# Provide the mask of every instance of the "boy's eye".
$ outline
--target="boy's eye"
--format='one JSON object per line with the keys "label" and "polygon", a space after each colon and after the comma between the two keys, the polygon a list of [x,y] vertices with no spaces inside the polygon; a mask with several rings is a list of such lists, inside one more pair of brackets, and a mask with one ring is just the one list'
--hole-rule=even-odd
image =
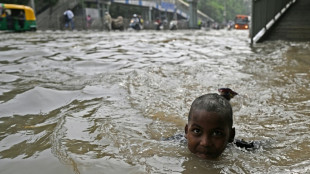
{"label": "boy's eye", "polygon": [[196,133],[194,134],[199,134],[201,132],[200,129],[195,128],[195,129],[192,130],[192,132]]}
{"label": "boy's eye", "polygon": [[221,131],[215,130],[212,134],[212,136],[218,136],[216,137],[222,136],[225,134]]}

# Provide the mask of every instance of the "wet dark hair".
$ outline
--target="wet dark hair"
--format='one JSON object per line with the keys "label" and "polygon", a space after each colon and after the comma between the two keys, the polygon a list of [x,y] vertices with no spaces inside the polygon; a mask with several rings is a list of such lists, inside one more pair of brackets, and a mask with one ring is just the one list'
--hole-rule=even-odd
{"label": "wet dark hair", "polygon": [[231,126],[232,128],[233,122],[233,115],[232,108],[228,100],[226,99],[222,96],[215,93],[209,93],[211,94],[206,94],[199,97],[194,100],[191,106],[188,118],[188,122],[190,122],[193,112],[199,110],[203,110],[209,112],[214,112],[222,116],[226,117],[229,124],[229,126]]}

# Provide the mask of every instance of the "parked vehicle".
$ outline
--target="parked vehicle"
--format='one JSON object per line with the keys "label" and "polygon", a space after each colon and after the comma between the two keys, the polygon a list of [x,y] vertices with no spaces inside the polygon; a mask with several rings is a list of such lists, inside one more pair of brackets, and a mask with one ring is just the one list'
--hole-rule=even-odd
{"label": "parked vehicle", "polygon": [[235,23],[234,28],[237,29],[249,29],[249,17],[246,15],[236,15],[235,19]]}
{"label": "parked vehicle", "polygon": [[34,31],[37,29],[36,20],[35,14],[32,8],[28,6],[12,4],[6,4],[0,3],[0,30],[21,31]]}

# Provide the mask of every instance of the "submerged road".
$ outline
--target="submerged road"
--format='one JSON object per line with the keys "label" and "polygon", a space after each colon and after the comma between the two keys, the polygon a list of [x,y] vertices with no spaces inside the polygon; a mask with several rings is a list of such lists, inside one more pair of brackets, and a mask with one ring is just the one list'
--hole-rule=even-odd
{"label": "submerged road", "polygon": [[[276,41],[271,41],[249,47],[248,31],[204,30],[181,30],[172,32],[168,31],[112,32],[83,31],[77,32],[53,31],[44,31],[20,33],[0,33],[0,173],[27,173],[38,174],[43,172],[47,174],[62,173],[127,173],[286,173],[306,173],[310,171],[309,139],[310,123],[310,70],[309,43]],[[236,137],[240,139],[261,141],[263,145],[259,150],[250,153],[230,145],[218,161],[207,161],[199,159],[189,152],[185,144],[172,141],[161,141],[162,138],[183,132],[191,102],[198,96],[207,93],[215,93],[219,87],[229,87],[240,94],[231,101],[234,112],[234,126],[236,130]]]}

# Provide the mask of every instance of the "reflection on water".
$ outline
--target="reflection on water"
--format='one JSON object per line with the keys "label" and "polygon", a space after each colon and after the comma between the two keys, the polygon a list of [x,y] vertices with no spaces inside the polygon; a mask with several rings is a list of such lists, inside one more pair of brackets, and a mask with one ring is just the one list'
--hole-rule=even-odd
{"label": "reflection on water", "polygon": [[[40,31],[33,33],[1,33],[0,42],[0,162],[1,173],[77,173],[212,173],[305,173],[310,171],[310,152],[308,133],[310,129],[310,70],[310,44],[278,41],[268,42],[249,47],[247,31],[223,31],[189,31],[159,32],[151,31],[129,32],[86,32]],[[230,87],[240,94],[232,100],[237,137],[247,140],[259,140],[264,146],[255,152],[247,152],[230,146],[218,161],[207,161],[199,159],[189,153],[184,144],[172,141],[162,141],[161,138],[183,132],[189,107],[194,98],[208,92],[216,92],[219,87]]]}

